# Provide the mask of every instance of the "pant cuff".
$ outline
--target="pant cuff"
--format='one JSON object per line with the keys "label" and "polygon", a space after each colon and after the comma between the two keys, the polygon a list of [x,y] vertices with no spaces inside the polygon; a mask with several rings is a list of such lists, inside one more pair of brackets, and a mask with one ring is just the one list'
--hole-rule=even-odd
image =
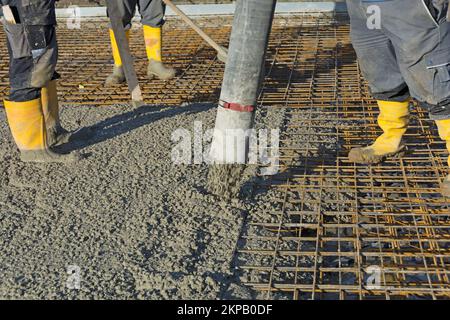
{"label": "pant cuff", "polygon": [[401,87],[393,89],[394,90],[378,93],[372,93],[372,95],[375,99],[379,100],[388,101],[399,102],[403,102],[407,100],[412,97],[411,96],[409,90],[409,89],[406,85],[402,85]]}

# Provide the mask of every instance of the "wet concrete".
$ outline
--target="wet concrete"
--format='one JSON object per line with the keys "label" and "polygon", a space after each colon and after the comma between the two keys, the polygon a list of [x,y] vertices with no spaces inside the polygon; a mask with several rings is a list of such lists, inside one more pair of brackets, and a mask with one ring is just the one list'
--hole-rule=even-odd
{"label": "wet concrete", "polygon": [[[215,114],[213,104],[199,104],[174,107],[145,106],[137,109],[121,105],[104,108],[82,107],[63,107],[62,122],[69,129],[80,129],[79,136],[88,131],[94,133],[88,140],[74,141],[61,147],[61,151],[80,150],[87,158],[73,165],[21,163],[6,124],[4,110],[0,110],[0,181],[1,185],[0,194],[0,298],[100,298],[105,299],[128,298],[154,299],[177,298],[191,299],[222,298],[250,298],[253,294],[240,284],[233,264],[234,252],[248,206],[242,201],[236,199],[229,201],[205,191],[208,169],[207,165],[174,165],[171,160],[171,133],[178,128],[193,130],[193,122],[201,120],[205,128],[213,126]],[[67,272],[69,266],[80,267],[80,289],[71,289],[67,282],[74,279]]]}

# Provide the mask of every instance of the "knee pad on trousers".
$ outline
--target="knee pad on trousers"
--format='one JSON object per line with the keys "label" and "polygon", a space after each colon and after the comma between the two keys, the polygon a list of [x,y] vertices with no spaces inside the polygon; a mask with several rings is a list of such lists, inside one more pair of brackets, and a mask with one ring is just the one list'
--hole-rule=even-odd
{"label": "knee pad on trousers", "polygon": [[392,90],[383,92],[379,92],[377,93],[371,92],[372,96],[377,100],[387,101],[400,102],[406,101],[411,96],[410,93],[408,86],[404,84],[397,88],[393,88]]}
{"label": "knee pad on trousers", "polygon": [[30,83],[32,87],[43,87],[51,80],[55,71],[57,60],[57,54],[58,56],[55,30],[54,26],[33,26],[35,25],[27,27],[28,40],[30,45],[32,57],[34,62],[34,67],[31,74]]}
{"label": "knee pad on trousers", "polygon": [[28,92],[32,89],[44,87],[54,76],[56,66],[58,53],[54,26],[28,26],[21,24],[15,25],[5,24],[5,29],[7,33],[9,54],[10,54],[10,70],[9,68],[11,87],[11,96],[17,96],[21,91]]}

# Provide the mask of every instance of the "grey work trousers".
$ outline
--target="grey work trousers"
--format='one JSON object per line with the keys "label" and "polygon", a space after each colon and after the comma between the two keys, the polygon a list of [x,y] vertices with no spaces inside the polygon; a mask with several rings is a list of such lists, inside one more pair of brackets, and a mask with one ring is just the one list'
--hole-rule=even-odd
{"label": "grey work trousers", "polygon": [[436,120],[450,119],[450,24],[446,20],[448,1],[432,0],[347,0],[347,6],[351,21],[351,38],[363,75],[369,84],[372,95],[378,100],[395,101],[404,101],[411,96],[415,98],[429,111],[431,119]]}
{"label": "grey work trousers", "polygon": [[123,24],[124,28],[127,30],[131,28],[131,22],[135,14],[137,6],[142,19],[141,22],[144,25],[155,27],[161,27],[164,23],[164,16],[166,7],[162,0],[117,0],[118,3]]}

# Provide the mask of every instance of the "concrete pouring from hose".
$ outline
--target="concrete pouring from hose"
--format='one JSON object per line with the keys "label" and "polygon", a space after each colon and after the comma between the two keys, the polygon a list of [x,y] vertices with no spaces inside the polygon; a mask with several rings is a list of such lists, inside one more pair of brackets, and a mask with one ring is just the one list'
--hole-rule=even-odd
{"label": "concrete pouring from hose", "polygon": [[249,155],[251,137],[256,105],[261,83],[264,76],[265,55],[275,10],[276,0],[237,0],[233,24],[219,105],[217,111],[215,126],[211,147],[209,161],[212,165],[209,170],[207,187],[208,191],[223,198],[229,199],[238,197],[242,192],[247,177],[253,175],[252,171],[254,166],[250,166]]}

